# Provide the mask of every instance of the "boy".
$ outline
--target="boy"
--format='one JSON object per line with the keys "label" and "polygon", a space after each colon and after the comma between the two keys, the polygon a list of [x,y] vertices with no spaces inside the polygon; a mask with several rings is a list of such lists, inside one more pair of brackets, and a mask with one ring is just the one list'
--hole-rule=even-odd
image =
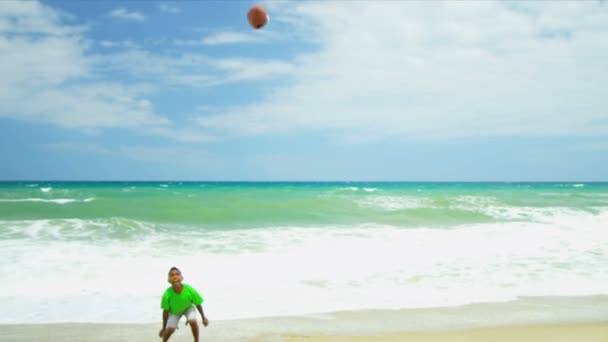
{"label": "boy", "polygon": [[208,321],[204,314],[202,306],[203,299],[197,291],[189,285],[182,283],[183,279],[180,270],[176,267],[172,267],[169,272],[168,277],[168,281],[172,286],[168,288],[162,296],[161,305],[161,309],[163,309],[163,324],[159,334],[163,342],[168,341],[170,337],[176,329],[180,320],[182,315],[186,316],[187,324],[191,324],[190,325],[195,342],[199,342],[199,336],[196,311],[195,306],[200,313],[202,318],[202,322],[205,327],[208,325]]}

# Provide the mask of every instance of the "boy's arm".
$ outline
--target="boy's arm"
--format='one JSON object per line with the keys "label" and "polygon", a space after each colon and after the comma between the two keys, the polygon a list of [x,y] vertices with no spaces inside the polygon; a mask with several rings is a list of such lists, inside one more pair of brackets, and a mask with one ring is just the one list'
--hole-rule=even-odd
{"label": "boy's arm", "polygon": [[163,331],[166,327],[169,315],[169,311],[167,310],[163,310],[163,318],[162,329]]}
{"label": "boy's arm", "polygon": [[202,305],[196,305],[196,307],[201,315],[201,316],[203,319],[206,318],[203,311]]}
{"label": "boy's arm", "polygon": [[163,311],[163,320],[161,333],[166,328],[169,316],[170,303],[169,302],[169,295],[167,291],[166,290],[161,299],[161,302],[160,307]]}
{"label": "boy's arm", "polygon": [[205,326],[207,326],[208,322],[207,318],[205,317],[204,312],[202,306],[202,305],[198,304],[200,305],[196,305],[196,307],[201,315],[204,327]]}

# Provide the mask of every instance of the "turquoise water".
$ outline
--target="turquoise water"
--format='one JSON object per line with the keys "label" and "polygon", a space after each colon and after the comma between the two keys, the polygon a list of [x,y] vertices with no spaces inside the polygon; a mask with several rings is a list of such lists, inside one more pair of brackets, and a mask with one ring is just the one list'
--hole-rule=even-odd
{"label": "turquoise water", "polygon": [[83,219],[124,218],[152,223],[189,225],[198,229],[225,229],[284,225],[288,226],[345,225],[365,223],[387,224],[400,227],[430,226],[434,227],[473,223],[529,219],[529,212],[514,212],[519,208],[549,208],[560,207],[597,213],[597,208],[608,205],[608,183],[524,183],[518,184],[496,183],[215,183],[181,182],[31,183],[0,183],[0,219],[9,220],[54,219]]}
{"label": "turquoise water", "polygon": [[187,282],[199,289],[205,298],[205,310],[214,320],[366,309],[390,309],[444,307],[478,303],[515,301],[523,297],[573,297],[608,295],[608,183],[393,183],[371,182],[288,183],[136,182],[0,182],[0,273],[18,276],[0,284],[0,307],[11,307],[11,314],[0,317],[1,323],[84,322],[157,323],[160,297],[166,286],[166,273],[171,266],[180,266]]}

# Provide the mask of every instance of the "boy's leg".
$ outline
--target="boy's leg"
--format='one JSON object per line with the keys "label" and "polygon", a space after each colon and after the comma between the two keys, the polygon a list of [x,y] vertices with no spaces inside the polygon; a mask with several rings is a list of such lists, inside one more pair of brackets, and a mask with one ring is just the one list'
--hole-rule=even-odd
{"label": "boy's leg", "polygon": [[165,342],[167,342],[172,334],[174,333],[175,329],[176,328],[166,328],[164,333],[162,341]]}
{"label": "boy's leg", "polygon": [[196,319],[188,321],[191,328],[193,337],[194,338],[194,342],[199,342],[199,331],[198,324]]}
{"label": "boy's leg", "polygon": [[197,320],[197,314],[196,310],[194,306],[191,306],[185,313],[186,319],[191,328],[193,337],[194,338],[194,342],[198,342],[199,340],[199,330]]}
{"label": "boy's leg", "polygon": [[163,337],[162,342],[167,342],[171,336],[175,331],[178,325],[181,315],[170,314],[167,323]]}

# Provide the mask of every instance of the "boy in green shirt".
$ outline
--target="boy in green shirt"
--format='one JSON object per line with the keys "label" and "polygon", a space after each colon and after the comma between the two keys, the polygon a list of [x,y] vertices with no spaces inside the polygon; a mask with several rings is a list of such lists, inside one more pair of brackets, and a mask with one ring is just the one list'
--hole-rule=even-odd
{"label": "boy in green shirt", "polygon": [[187,322],[190,325],[195,342],[199,342],[199,333],[195,306],[200,313],[202,318],[202,322],[205,327],[208,325],[208,321],[204,314],[202,306],[203,299],[199,293],[189,285],[182,283],[183,279],[180,270],[176,267],[172,267],[169,272],[168,277],[168,282],[173,285],[167,289],[162,297],[161,304],[161,309],[163,309],[163,324],[159,334],[163,342],[166,342],[177,328],[179,321],[182,316],[186,316]]}

